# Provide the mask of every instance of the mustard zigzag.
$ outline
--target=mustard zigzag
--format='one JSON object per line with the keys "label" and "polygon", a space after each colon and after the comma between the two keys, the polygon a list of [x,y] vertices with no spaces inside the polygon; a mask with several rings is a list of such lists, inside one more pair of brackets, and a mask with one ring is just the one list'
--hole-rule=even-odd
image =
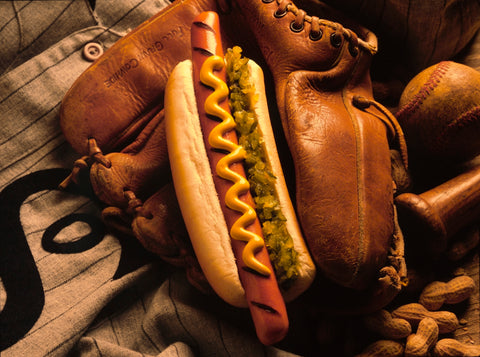
{"label": "mustard zigzag", "polygon": [[226,193],[225,200],[227,207],[243,214],[233,225],[230,231],[230,235],[234,239],[243,241],[247,243],[242,253],[242,258],[246,266],[265,276],[271,275],[270,269],[255,258],[255,254],[263,247],[264,242],[263,238],[256,234],[247,230],[246,227],[254,222],[256,218],[256,212],[252,207],[240,199],[239,195],[246,192],[250,189],[250,183],[243,177],[229,168],[231,164],[245,159],[246,152],[244,148],[223,137],[224,133],[234,129],[236,125],[234,120],[231,114],[220,106],[219,103],[226,99],[229,93],[227,85],[223,80],[214,75],[213,70],[220,70],[225,66],[224,59],[219,56],[209,56],[202,66],[200,73],[200,81],[204,84],[214,89],[214,92],[208,96],[205,102],[205,112],[222,120],[211,132],[208,138],[210,145],[214,148],[229,152],[218,163],[216,167],[216,173],[221,177],[234,183]]}

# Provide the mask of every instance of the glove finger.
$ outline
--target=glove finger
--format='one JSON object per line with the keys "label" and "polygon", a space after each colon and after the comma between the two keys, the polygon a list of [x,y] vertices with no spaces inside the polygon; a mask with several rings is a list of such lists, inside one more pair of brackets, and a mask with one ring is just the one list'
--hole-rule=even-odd
{"label": "glove finger", "polygon": [[132,191],[137,198],[144,199],[152,195],[157,188],[169,180],[170,173],[165,135],[165,127],[163,119],[163,110],[153,118],[153,119],[137,139],[122,152],[108,154],[104,156],[111,164],[107,166],[100,162],[93,163],[90,169],[90,178],[94,192],[99,199],[109,205],[125,208],[129,203],[125,196],[125,191]]}
{"label": "glove finger", "polygon": [[113,206],[109,206],[102,210],[102,220],[111,231],[115,233],[119,233],[123,235],[129,236],[133,236],[133,232],[131,226],[132,221],[132,217],[126,213],[123,209]]}
{"label": "glove finger", "polygon": [[207,292],[212,291],[199,265],[191,244],[189,237],[184,224],[172,184],[167,184],[146,200],[134,219],[132,223],[132,228],[136,237],[146,249],[156,254],[169,263],[176,266],[180,266],[186,268],[187,276],[192,284],[202,291]]}

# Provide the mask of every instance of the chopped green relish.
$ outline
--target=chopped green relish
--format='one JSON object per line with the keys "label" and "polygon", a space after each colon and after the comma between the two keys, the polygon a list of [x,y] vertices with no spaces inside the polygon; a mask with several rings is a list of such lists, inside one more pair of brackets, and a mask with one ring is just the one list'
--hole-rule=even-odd
{"label": "chopped green relish", "polygon": [[261,223],[267,249],[280,286],[286,291],[298,275],[298,253],[294,250],[292,238],[286,229],[286,219],[281,211],[279,200],[275,188],[275,177],[266,159],[265,148],[262,136],[257,126],[257,119],[253,109],[257,99],[254,86],[250,79],[250,75],[248,67],[248,58],[242,57],[242,49],[236,46],[227,50],[226,56],[227,70],[227,77],[230,93],[230,107],[235,121],[239,144],[245,148],[246,152],[245,167],[253,198],[256,204],[257,215]]}

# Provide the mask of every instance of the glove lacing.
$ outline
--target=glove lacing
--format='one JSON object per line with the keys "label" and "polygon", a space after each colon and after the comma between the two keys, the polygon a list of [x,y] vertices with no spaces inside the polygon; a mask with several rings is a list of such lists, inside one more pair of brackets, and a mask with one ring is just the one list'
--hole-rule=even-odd
{"label": "glove lacing", "polygon": [[372,106],[378,110],[385,117],[379,117],[379,119],[383,121],[389,129],[392,134],[394,138],[396,137],[398,144],[399,149],[405,169],[408,169],[408,155],[406,142],[403,131],[400,125],[397,120],[390,111],[381,104],[374,100],[371,100],[362,96],[357,95],[352,98],[352,104],[357,108],[361,110],[365,110]]}
{"label": "glove lacing", "polygon": [[[385,267],[382,273],[387,275],[398,284],[404,286],[408,285],[407,271],[404,253],[404,237],[399,224],[396,206],[394,204],[394,231],[392,239],[392,244],[389,251],[388,257],[390,264],[390,266]],[[374,107],[382,114],[379,118],[387,127],[397,141],[400,153],[405,170],[408,170],[408,156],[406,142],[401,126],[391,112],[381,104],[375,101],[356,94],[352,99],[352,104],[357,108],[364,111],[370,107]],[[395,270],[396,274],[391,269],[392,266]],[[396,276],[396,279],[391,278]]]}
{"label": "glove lacing", "polygon": [[314,16],[310,16],[303,10],[296,7],[293,3],[288,0],[262,0],[263,3],[268,4],[276,1],[278,7],[274,14],[275,17],[279,18],[283,17],[289,12],[296,16],[290,25],[290,29],[294,32],[300,32],[304,30],[306,22],[310,24],[309,38],[313,41],[319,41],[323,36],[322,26],[331,28],[335,31],[331,36],[330,41],[334,47],[339,47],[342,41],[341,36],[343,36],[349,43],[349,49],[352,55],[356,56],[359,47],[362,47],[373,55],[378,51],[376,45],[369,43],[359,38],[352,30],[344,28],[341,24]]}
{"label": "glove lacing", "polygon": [[61,182],[58,188],[65,189],[72,183],[70,182],[78,183],[78,177],[81,171],[89,168],[93,162],[97,162],[103,165],[107,168],[111,168],[111,163],[109,159],[103,155],[102,151],[98,146],[94,138],[89,138],[88,143],[89,155],[84,156],[74,162],[74,166],[71,173],[65,180]]}

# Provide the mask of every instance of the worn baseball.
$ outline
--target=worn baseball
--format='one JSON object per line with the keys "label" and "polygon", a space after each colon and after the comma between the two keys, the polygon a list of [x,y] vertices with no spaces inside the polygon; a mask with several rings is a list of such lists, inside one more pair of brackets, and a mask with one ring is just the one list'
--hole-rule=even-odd
{"label": "worn baseball", "polygon": [[400,124],[403,129],[410,155],[417,158],[425,159],[444,160],[462,163],[480,154],[480,73],[474,69],[465,65],[450,61],[443,61],[424,70],[414,77],[406,86],[401,96],[399,104],[399,110],[396,115]]}

